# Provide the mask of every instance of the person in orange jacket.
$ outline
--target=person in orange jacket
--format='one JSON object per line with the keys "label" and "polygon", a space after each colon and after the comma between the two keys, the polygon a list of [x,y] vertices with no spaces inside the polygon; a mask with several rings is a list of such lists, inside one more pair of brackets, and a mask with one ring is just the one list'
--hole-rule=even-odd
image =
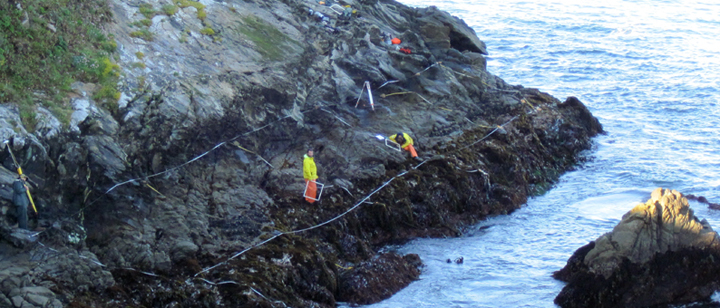
{"label": "person in orange jacket", "polygon": [[317,187],[316,181],[318,178],[317,173],[317,169],[316,165],[314,161],[314,152],[310,148],[304,156],[303,165],[303,176],[306,183],[305,199],[310,203],[314,203],[316,201]]}
{"label": "person in orange jacket", "polygon": [[400,144],[401,148],[409,152],[413,158],[418,159],[419,159],[416,151],[413,145],[414,143],[412,138],[406,133],[401,132],[396,134],[389,137],[389,139],[399,144]]}

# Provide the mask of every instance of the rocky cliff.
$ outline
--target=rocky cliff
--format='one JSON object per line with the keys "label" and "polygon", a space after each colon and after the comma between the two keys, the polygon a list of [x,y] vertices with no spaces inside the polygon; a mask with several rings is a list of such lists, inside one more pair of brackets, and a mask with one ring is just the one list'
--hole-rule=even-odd
{"label": "rocky cliff", "polygon": [[[491,215],[506,214],[521,206],[529,196],[545,192],[561,173],[573,167],[603,127],[574,96],[562,101],[534,89],[510,85],[486,71],[486,46],[464,22],[436,8],[413,9],[393,1],[272,1],[108,0],[102,18],[89,18],[112,42],[94,34],[111,55],[99,61],[96,83],[80,74],[65,92],[66,117],[42,104],[34,105],[28,119],[27,106],[10,101],[0,106],[0,138],[9,141],[0,155],[5,167],[0,169],[4,213],[12,214],[10,186],[15,168],[9,151],[37,185],[33,190],[43,231],[27,232],[11,228],[12,220],[2,221],[3,248],[0,270],[0,303],[17,306],[193,306],[332,307],[339,301],[370,303],[386,298],[418,277],[421,261],[416,255],[377,254],[382,246],[422,236],[457,236],[466,226]],[[33,7],[19,5],[6,7],[26,27],[44,29],[50,38],[75,24]],[[319,203],[309,204],[303,200],[302,154],[314,147],[321,182],[327,184]],[[408,159],[407,153],[388,147],[374,136],[388,136],[401,131],[412,135],[423,162]],[[84,58],[76,55],[72,67],[78,67]]]}
{"label": "rocky cliff", "polygon": [[720,256],[718,235],[705,220],[700,220],[689,207],[688,201],[680,192],[659,188],[652,192],[651,197],[646,203],[638,205],[623,216],[621,221],[612,231],[576,251],[563,269],[554,274],[555,278],[568,282],[554,302],[562,307],[652,307],[673,304],[684,304],[708,299],[720,286],[717,278],[720,271],[716,261]]}

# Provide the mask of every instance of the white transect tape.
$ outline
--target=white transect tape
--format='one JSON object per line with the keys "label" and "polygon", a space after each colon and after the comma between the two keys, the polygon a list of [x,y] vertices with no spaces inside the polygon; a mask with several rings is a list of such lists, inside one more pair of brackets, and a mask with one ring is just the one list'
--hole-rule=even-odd
{"label": "white transect tape", "polygon": [[[284,234],[295,234],[321,227],[343,217],[364,203],[371,203],[368,199],[389,184],[395,179],[409,173],[405,171],[391,178],[383,184],[346,211],[339,215],[329,220],[314,226],[298,230],[278,233],[271,237],[259,243],[245,249],[237,253],[224,261],[204,269],[194,275],[194,277],[211,270],[234,259],[250,250],[265,244]],[[118,187],[145,179],[159,176],[166,173],[179,169],[201,158],[225,144],[238,139],[243,136],[251,134],[290,117],[291,116],[285,116],[264,125],[258,128],[253,129],[230,139],[217,144],[211,149],[199,155],[184,163],[157,173],[144,177],[130,179],[124,182],[119,183],[113,186],[103,194],[107,194]],[[462,150],[474,145],[487,138],[494,133],[501,127],[515,120],[519,116],[515,116],[508,121],[492,131],[482,138],[465,147],[461,148],[455,151]],[[357,107],[365,87],[369,88],[368,89],[371,106],[374,111],[374,103],[371,92],[369,81],[365,81],[355,106]],[[141,271],[131,268],[123,268],[123,269],[136,271],[147,275],[159,277],[158,275],[152,273]],[[80,213],[85,208],[100,200],[100,196],[98,198],[72,215]],[[436,63],[415,74],[418,75],[439,64],[440,63]],[[430,160],[426,160],[411,168],[413,170],[417,169]],[[385,86],[386,84],[398,82],[397,80],[385,82],[381,87]],[[202,278],[198,278],[209,284],[216,284]],[[314,110],[312,108],[301,112],[304,113]],[[224,281],[217,284],[230,283],[234,282]],[[430,103],[424,97],[420,96],[425,102]],[[386,138],[386,146],[390,146]],[[343,121],[344,124],[349,125]],[[347,189],[343,188],[349,193]]]}
{"label": "white transect tape", "polygon": [[376,89],[379,89],[383,87],[388,84],[399,82],[401,80],[389,80],[391,81],[387,81],[384,83],[379,87]]}
{"label": "white transect tape", "polygon": [[[271,241],[280,236],[287,234],[296,234],[318,228],[341,218],[351,212],[364,203],[371,203],[366,201],[372,196],[385,187],[397,178],[401,177],[408,173],[408,171],[403,171],[403,172],[391,178],[362,199],[349,209],[331,219],[317,225],[306,228],[293,231],[282,232],[271,237],[264,241],[239,252],[224,261],[202,270],[194,275],[193,278],[201,274],[209,271],[223,264],[225,264],[229,261],[236,258],[241,255],[250,250],[263,245]],[[487,134],[482,138],[465,147],[461,148],[455,151],[463,150],[468,147],[476,144],[492,135],[500,128],[510,123],[519,117],[515,116]],[[418,169],[421,166],[430,161],[431,160],[425,160],[410,169],[414,170]]]}

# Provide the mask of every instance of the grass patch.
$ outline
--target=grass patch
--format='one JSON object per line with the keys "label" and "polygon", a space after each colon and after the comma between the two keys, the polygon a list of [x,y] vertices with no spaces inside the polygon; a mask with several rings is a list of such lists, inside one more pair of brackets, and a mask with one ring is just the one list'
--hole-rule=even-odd
{"label": "grass patch", "polygon": [[165,15],[170,16],[172,16],[177,13],[179,9],[177,6],[170,4],[169,5],[165,5],[162,7],[162,11]]}
{"label": "grass patch", "polygon": [[180,8],[184,8],[192,6],[193,7],[197,9],[198,11],[203,10],[204,10],[205,6],[202,3],[194,1],[188,0],[177,0],[176,3]]}
{"label": "grass patch", "polygon": [[204,20],[207,16],[207,15],[204,9],[205,9],[205,5],[199,2],[188,0],[176,0],[176,5],[181,8],[192,7],[194,7],[197,11],[197,17],[201,20],[205,21]]}
{"label": "grass patch", "polygon": [[215,34],[215,31],[210,27],[206,27],[202,29],[201,28],[200,33],[206,35],[211,36]]}
{"label": "grass patch", "polygon": [[129,25],[133,27],[137,27],[140,28],[144,27],[148,27],[152,25],[152,20],[150,19],[142,19],[142,20],[131,22]]}
{"label": "grass patch", "polygon": [[130,35],[131,37],[140,38],[144,40],[149,42],[154,40],[154,36],[152,32],[150,32],[148,28],[144,28],[139,30],[131,32]]}
{"label": "grass patch", "polygon": [[[16,6],[8,1],[0,1],[0,102],[18,103],[23,123],[29,131],[35,126],[35,105],[41,102],[59,118],[73,109],[67,105],[65,97],[71,89],[70,85],[76,81],[97,83],[106,88],[116,91],[119,72],[119,68],[109,60],[117,48],[117,44],[112,37],[107,36],[98,28],[112,19],[112,13],[107,0],[23,0],[22,4],[23,10],[19,10]],[[52,25],[57,31],[52,31],[48,25]]]}
{"label": "grass patch", "polygon": [[139,12],[144,15],[147,19],[151,19],[156,15],[160,13],[156,11],[155,11],[152,5],[150,4],[144,3],[139,6]]}
{"label": "grass patch", "polygon": [[255,45],[258,52],[266,59],[276,61],[281,59],[284,54],[284,50],[287,45],[297,43],[291,39],[272,25],[254,16],[247,16],[242,18],[243,23],[239,25],[238,31],[250,39]]}
{"label": "grass patch", "polygon": [[144,53],[139,51],[135,53],[136,57],[141,60],[144,59]]}

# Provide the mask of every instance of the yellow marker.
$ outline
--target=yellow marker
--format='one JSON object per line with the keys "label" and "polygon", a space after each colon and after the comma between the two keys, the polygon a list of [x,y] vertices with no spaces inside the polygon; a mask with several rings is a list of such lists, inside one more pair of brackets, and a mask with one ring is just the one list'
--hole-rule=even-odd
{"label": "yellow marker", "polygon": [[[34,211],[36,214],[38,213],[36,207],[34,203],[34,201],[28,188],[26,186],[26,192],[28,197],[30,201]],[[22,170],[19,166],[17,170],[19,175],[22,175]]]}
{"label": "yellow marker", "polygon": [[335,265],[340,268],[347,270],[350,270],[354,268],[352,267],[344,267],[336,263]]}
{"label": "yellow marker", "polygon": [[145,185],[163,197],[165,197],[165,196],[153,187],[146,182]]}
{"label": "yellow marker", "polygon": [[409,92],[396,92],[388,94],[382,94],[381,97],[383,98],[394,95],[402,95],[406,94],[413,93],[415,92],[411,92],[407,91]]}

